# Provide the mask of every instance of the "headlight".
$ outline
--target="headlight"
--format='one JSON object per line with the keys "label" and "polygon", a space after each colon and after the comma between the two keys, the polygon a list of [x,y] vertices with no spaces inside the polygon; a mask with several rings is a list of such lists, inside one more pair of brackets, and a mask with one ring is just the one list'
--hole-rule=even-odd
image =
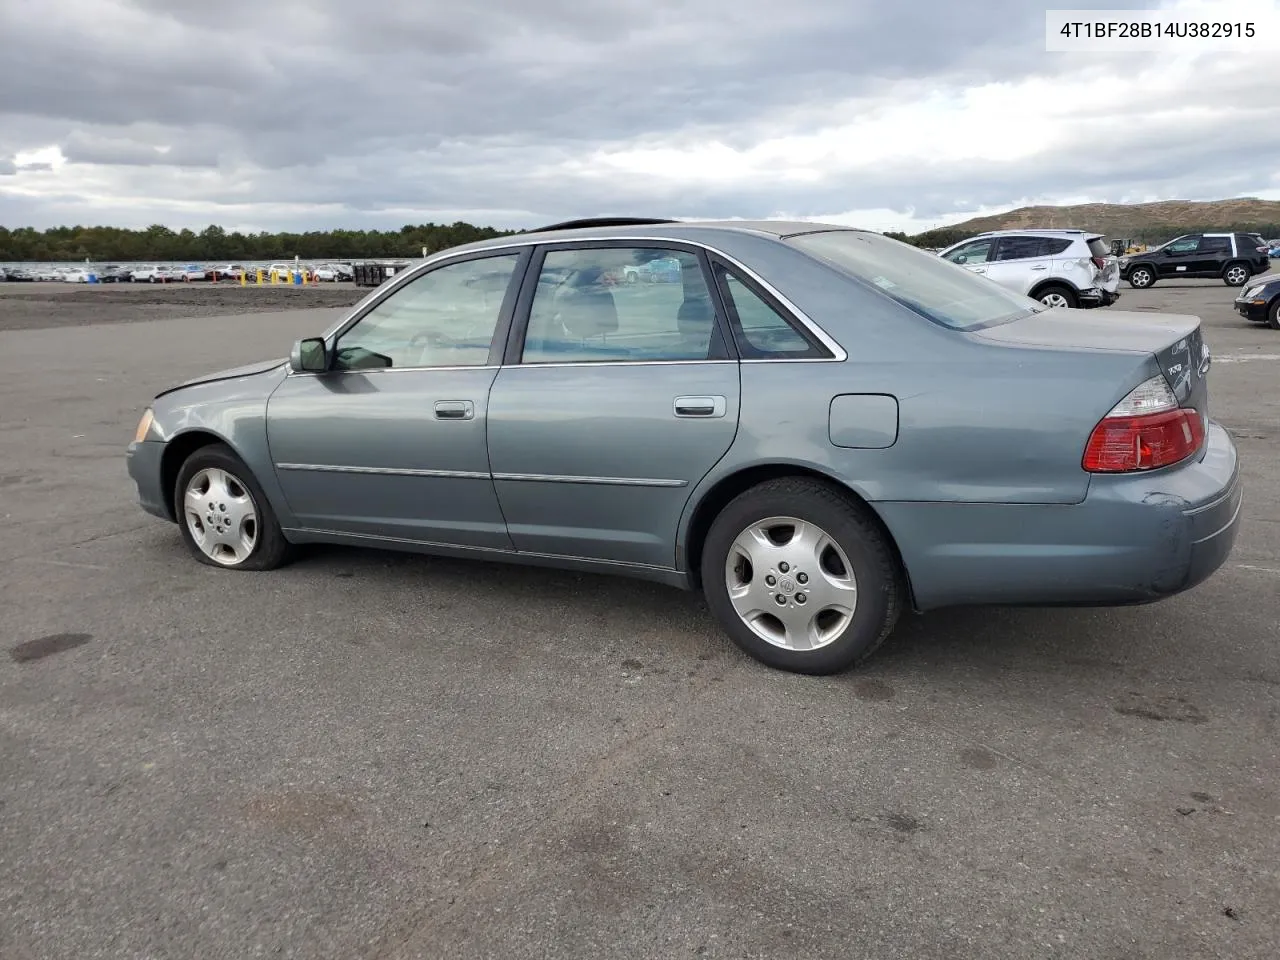
{"label": "headlight", "polygon": [[1126,267],[1130,261],[1130,257],[1121,257],[1118,261],[1118,265],[1122,268]]}
{"label": "headlight", "polygon": [[140,443],[147,439],[154,422],[153,412],[151,408],[147,408],[144,412],[140,420],[135,433],[134,442]]}

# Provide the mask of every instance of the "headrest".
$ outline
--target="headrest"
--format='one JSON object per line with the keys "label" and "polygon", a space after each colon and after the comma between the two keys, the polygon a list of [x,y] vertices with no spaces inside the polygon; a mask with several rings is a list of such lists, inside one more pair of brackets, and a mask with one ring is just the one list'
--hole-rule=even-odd
{"label": "headrest", "polygon": [[697,336],[708,334],[714,320],[714,314],[709,299],[703,298],[685,299],[677,311],[677,322],[679,332],[684,335]]}
{"label": "headrest", "polygon": [[603,286],[591,285],[575,286],[562,289],[559,298],[561,321],[571,336],[584,339],[617,331],[619,324],[616,304],[612,292]]}

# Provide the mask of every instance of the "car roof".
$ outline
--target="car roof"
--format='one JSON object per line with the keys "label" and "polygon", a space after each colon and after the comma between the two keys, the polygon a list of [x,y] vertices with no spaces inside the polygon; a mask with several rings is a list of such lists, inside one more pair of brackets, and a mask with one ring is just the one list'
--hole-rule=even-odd
{"label": "car roof", "polygon": [[850,226],[812,221],[780,220],[682,220],[651,218],[593,218],[563,222],[515,234],[478,241],[454,247],[440,253],[454,253],[538,242],[552,243],[591,239],[623,239],[682,240],[705,239],[708,233],[746,234],[782,239],[803,234],[829,231],[874,232]]}
{"label": "car roof", "polygon": [[972,239],[983,237],[1004,236],[1012,236],[1016,235],[1042,237],[1087,237],[1091,238],[1104,236],[1104,234],[1079,229],[1033,228],[1025,229],[1007,229],[988,231],[975,235]]}

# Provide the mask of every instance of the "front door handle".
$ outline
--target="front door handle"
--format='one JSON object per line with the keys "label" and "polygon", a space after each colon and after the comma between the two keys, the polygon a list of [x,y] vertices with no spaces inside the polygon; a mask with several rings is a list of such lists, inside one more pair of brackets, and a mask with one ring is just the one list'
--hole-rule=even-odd
{"label": "front door handle", "polygon": [[685,396],[676,398],[674,402],[674,413],[676,417],[687,418],[695,417],[702,418],[717,418],[725,416],[727,405],[726,398],[722,396]]}
{"label": "front door handle", "polygon": [[470,420],[474,418],[474,404],[470,401],[441,401],[434,403],[435,419],[448,420]]}
{"label": "front door handle", "polygon": [[980,267],[969,267],[968,269],[972,272],[978,274],[986,274],[986,268]]}

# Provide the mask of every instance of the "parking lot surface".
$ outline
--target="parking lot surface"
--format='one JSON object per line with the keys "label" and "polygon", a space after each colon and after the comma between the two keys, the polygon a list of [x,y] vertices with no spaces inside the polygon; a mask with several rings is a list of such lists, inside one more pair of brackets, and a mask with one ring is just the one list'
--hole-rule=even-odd
{"label": "parking lot surface", "polygon": [[620,579],[338,548],[312,549],[293,565],[267,575],[213,570],[187,558],[175,528],[138,510],[122,456],[142,408],[158,388],[205,371],[286,353],[293,338],[323,331],[342,311],[312,309],[65,327],[54,318],[0,335],[0,607],[5,610],[0,695],[0,956],[8,960],[110,957],[194,958],[747,957],[1075,958],[1274,957],[1280,897],[1280,334],[1236,318],[1223,283],[1190,282],[1125,293],[1117,308],[1200,314],[1212,350],[1211,411],[1237,438],[1247,479],[1242,530],[1227,566],[1195,591],[1148,607],[1087,610],[959,610],[906,618],[881,653],[857,672],[821,680],[767,670],[734,650],[693,595]]}

